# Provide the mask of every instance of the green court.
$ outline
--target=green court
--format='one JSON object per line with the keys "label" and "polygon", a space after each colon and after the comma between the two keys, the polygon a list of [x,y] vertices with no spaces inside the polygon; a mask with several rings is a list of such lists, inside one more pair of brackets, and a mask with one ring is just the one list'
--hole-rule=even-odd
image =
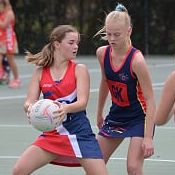
{"label": "green court", "polygon": [[[0,131],[1,135],[0,148],[0,175],[11,175],[12,168],[15,162],[20,155],[40,133],[34,129],[29,125],[25,114],[23,111],[23,104],[26,94],[28,85],[34,66],[30,65],[25,62],[24,57],[20,57],[16,57],[22,83],[22,87],[19,89],[10,89],[5,85],[0,85]],[[172,119],[169,123],[161,127],[156,127],[154,140],[155,150],[155,154],[144,162],[144,175],[175,175],[175,140],[174,142],[175,132],[174,122]],[[148,56],[146,59],[151,74],[156,100],[158,102],[163,84],[168,74],[174,70],[175,64],[174,56]],[[97,60],[94,56],[78,56],[78,62],[86,64],[89,70],[91,81],[91,91],[87,110],[89,118],[94,131],[96,134],[98,131],[96,127],[96,109],[98,93],[98,89],[100,80],[100,69]],[[107,165],[108,170],[110,175],[126,175],[126,159],[128,143],[127,138],[120,146],[118,150],[114,153]],[[48,165],[33,173],[35,175],[57,175],[61,174],[68,175],[83,175],[84,173],[83,168],[71,168],[52,165]],[[106,112],[110,105],[110,101],[106,106]]]}

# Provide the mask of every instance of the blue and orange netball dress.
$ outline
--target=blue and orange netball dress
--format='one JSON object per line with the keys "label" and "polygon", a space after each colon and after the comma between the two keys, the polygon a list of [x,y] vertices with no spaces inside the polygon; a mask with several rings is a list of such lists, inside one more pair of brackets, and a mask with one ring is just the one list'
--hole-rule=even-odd
{"label": "blue and orange netball dress", "polygon": [[[93,132],[91,128],[90,123],[86,115],[86,111],[82,111],[74,113],[68,113],[65,121],[54,130],[49,132],[45,132],[40,135],[33,144],[43,149],[58,155],[57,159],[50,163],[54,164],[66,166],[80,166],[77,158],[86,158],[101,159],[102,155],[97,141]],[[50,68],[43,68],[42,75],[40,83],[40,87],[44,98],[66,103],[74,103],[77,99],[76,84],[75,69],[76,65],[73,61],[69,61],[68,66],[66,73],[63,78],[63,79],[58,82],[53,81],[52,76],[51,78]]]}
{"label": "blue and orange netball dress", "polygon": [[121,66],[117,69],[113,66],[111,58],[111,47],[107,46],[103,61],[104,70],[108,87],[109,88],[112,100],[112,104],[109,112],[105,119],[103,126],[100,131],[99,134],[106,137],[120,138],[131,137],[144,137],[144,130],[146,111],[146,105],[144,97],[140,86],[138,80],[136,76],[132,70],[132,62],[135,57],[135,55],[139,50],[133,47],[129,49]]}

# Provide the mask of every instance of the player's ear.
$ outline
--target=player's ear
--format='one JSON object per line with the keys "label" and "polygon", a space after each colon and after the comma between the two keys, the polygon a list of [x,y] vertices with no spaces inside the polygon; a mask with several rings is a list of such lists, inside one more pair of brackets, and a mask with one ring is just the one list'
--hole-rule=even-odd
{"label": "player's ear", "polygon": [[54,46],[55,48],[59,48],[60,44],[60,42],[56,41],[54,41]]}
{"label": "player's ear", "polygon": [[131,25],[128,29],[128,35],[130,36],[132,32],[132,28]]}

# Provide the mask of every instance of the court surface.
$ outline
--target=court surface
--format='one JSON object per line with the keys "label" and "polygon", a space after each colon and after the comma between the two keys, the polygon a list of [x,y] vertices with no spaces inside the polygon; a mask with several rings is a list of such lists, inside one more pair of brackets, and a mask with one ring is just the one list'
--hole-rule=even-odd
{"label": "court surface", "polygon": [[[23,57],[16,56],[16,58],[22,82],[22,87],[19,89],[10,89],[5,85],[0,85],[0,131],[1,135],[0,148],[0,175],[10,175],[15,162],[20,155],[40,133],[34,129],[28,124],[25,113],[23,111],[23,105],[32,71],[34,67],[26,63]],[[155,154],[149,159],[145,160],[144,167],[144,175],[174,175],[175,173],[175,134],[174,122],[171,120],[168,124],[156,128],[154,140],[155,150]],[[156,99],[157,103],[158,102],[164,81],[169,73],[174,70],[175,64],[174,56],[150,56],[146,58],[151,75]],[[96,134],[98,131],[96,127],[96,110],[98,90],[100,79],[100,71],[98,63],[94,56],[89,57],[87,56],[78,56],[78,62],[86,64],[89,70],[91,81],[91,92],[87,110],[89,118],[94,131]],[[120,146],[118,150],[114,153],[107,165],[108,170],[110,175],[126,175],[126,159],[128,143],[126,139]],[[71,168],[51,165],[47,165],[32,174],[34,175],[57,175],[61,174],[68,175],[83,175],[84,173],[83,168]],[[107,112],[110,105],[110,101],[106,106],[105,112]]]}

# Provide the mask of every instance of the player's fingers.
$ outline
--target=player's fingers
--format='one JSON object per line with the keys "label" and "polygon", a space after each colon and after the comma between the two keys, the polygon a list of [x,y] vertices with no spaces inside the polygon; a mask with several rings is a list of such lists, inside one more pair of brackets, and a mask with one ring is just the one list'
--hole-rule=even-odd
{"label": "player's fingers", "polygon": [[56,119],[54,119],[54,123],[55,122],[57,126],[61,124],[63,121],[65,117],[63,116],[61,116]]}
{"label": "player's fingers", "polygon": [[57,101],[54,101],[54,103],[58,105],[59,108],[61,108],[61,103]]}
{"label": "player's fingers", "polygon": [[27,114],[26,112],[28,122],[31,124],[30,118],[30,114],[27,110]]}
{"label": "player's fingers", "polygon": [[148,148],[150,149],[145,149],[144,154],[144,158],[147,158],[153,155],[154,153],[154,149],[152,148]]}
{"label": "player's fingers", "polygon": [[98,130],[99,129],[103,128],[102,127],[102,123],[97,123]]}
{"label": "player's fingers", "polygon": [[32,105],[31,103],[28,107],[26,114],[27,116],[28,122],[31,123],[30,119],[30,115],[32,107]]}
{"label": "player's fingers", "polygon": [[52,118],[54,119],[52,120],[56,123],[60,123],[62,120],[63,117],[64,119],[63,115],[64,117],[64,112],[63,114],[56,112],[58,113],[55,112]]}
{"label": "player's fingers", "polygon": [[58,124],[62,123],[63,119],[61,116],[58,120]]}

